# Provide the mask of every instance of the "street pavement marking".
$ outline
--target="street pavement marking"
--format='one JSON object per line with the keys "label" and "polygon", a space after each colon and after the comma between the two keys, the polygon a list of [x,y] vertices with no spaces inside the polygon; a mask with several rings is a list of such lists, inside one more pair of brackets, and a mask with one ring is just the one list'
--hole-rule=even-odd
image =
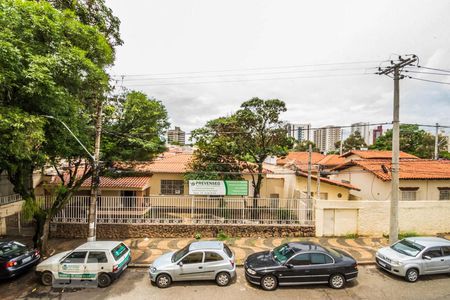
{"label": "street pavement marking", "polygon": [[353,240],[349,239],[345,240],[345,242],[350,246],[352,250],[359,253],[362,260],[368,260],[372,258],[372,253],[364,249],[358,244]]}
{"label": "street pavement marking", "polygon": [[181,249],[188,245],[188,244],[193,241],[190,239],[182,239],[178,241],[176,245],[177,247],[177,249]]}
{"label": "street pavement marking", "polygon": [[171,250],[170,246],[169,248],[169,243],[173,240],[171,239],[166,239],[161,241],[160,241],[157,246],[158,249],[165,250]]}
{"label": "street pavement marking", "polygon": [[281,245],[283,240],[284,239],[278,238],[274,238],[272,241],[272,245],[275,247],[277,247]]}

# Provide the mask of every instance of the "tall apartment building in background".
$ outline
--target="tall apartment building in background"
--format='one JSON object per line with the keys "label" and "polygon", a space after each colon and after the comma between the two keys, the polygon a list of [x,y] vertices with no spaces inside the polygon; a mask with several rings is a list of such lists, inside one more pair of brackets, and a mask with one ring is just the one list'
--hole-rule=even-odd
{"label": "tall apartment building in background", "polygon": [[341,141],[342,136],[342,132],[340,127],[336,127],[331,125],[330,126],[326,126],[319,129],[314,130],[314,142],[317,147],[322,153],[326,153],[337,150],[335,146],[335,142]]}
{"label": "tall apartment building in background", "polygon": [[351,125],[351,134],[354,134],[357,130],[367,145],[371,145],[373,141],[372,142],[370,129],[369,127],[369,123],[365,122],[359,122]]}
{"label": "tall apartment building in background", "polygon": [[382,136],[383,132],[383,127],[380,125],[378,126],[377,127],[373,129],[372,138],[372,144],[375,144],[377,139],[381,136]]}
{"label": "tall apartment building in background", "polygon": [[168,130],[167,137],[168,138],[167,140],[168,144],[176,144],[185,145],[185,132],[180,129],[180,127],[175,127],[175,129]]}
{"label": "tall apartment building in background", "polygon": [[313,135],[311,129],[311,124],[299,124],[287,123],[285,126],[288,136],[293,138],[298,141],[313,141]]}

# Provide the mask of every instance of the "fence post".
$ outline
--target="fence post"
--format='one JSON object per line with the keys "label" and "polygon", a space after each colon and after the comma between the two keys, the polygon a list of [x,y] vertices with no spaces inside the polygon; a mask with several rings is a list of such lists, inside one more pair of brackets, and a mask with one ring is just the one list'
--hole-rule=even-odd
{"label": "fence post", "polygon": [[191,223],[193,223],[194,215],[194,196],[192,196],[191,201]]}

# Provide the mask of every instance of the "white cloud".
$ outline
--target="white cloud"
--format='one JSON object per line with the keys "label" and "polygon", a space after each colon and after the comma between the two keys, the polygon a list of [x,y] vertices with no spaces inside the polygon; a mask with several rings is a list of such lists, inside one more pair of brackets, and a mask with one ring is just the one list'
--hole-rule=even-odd
{"label": "white cloud", "polygon": [[[382,61],[394,53],[414,53],[420,56],[422,65],[450,69],[449,1],[303,1],[167,1],[107,0],[122,22],[121,30],[125,45],[118,49],[116,66],[112,69],[114,74],[145,74],[238,69],[260,67],[283,66],[366,60]],[[157,80],[146,80],[147,87],[135,86],[163,101],[169,112],[173,124],[189,130],[202,126],[209,119],[228,114],[237,109],[242,102],[256,96],[262,98],[278,98],[286,102],[289,111],[282,116],[286,120],[311,123],[315,126],[348,124],[360,121],[383,122],[392,120],[392,79],[373,75],[351,77],[303,78],[288,80],[275,80],[186,85],[153,85]],[[450,124],[450,86],[441,85],[406,79],[401,81],[401,120],[405,122]],[[450,77],[416,74],[416,77],[450,82]],[[361,69],[347,72],[363,72],[362,66],[377,67],[377,62],[361,65],[340,66]],[[265,78],[303,76],[303,74],[269,74]],[[198,78],[194,81],[227,80],[223,77],[210,78]],[[187,82],[194,79],[180,78],[170,82]],[[180,76],[207,75],[211,73],[177,75]],[[227,79],[241,79],[249,77],[236,76]],[[126,81],[130,88],[134,82]]]}

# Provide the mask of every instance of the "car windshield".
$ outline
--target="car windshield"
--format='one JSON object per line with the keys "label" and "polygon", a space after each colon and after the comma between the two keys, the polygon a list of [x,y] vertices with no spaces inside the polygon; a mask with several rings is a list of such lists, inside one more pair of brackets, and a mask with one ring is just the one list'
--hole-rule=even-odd
{"label": "car windshield", "polygon": [[189,252],[189,249],[190,245],[187,245],[187,246],[181,249],[174,253],[171,260],[173,261],[171,262],[175,262],[179,260]]}
{"label": "car windshield", "polygon": [[6,257],[13,256],[19,254],[25,250],[26,248],[26,246],[17,242],[10,242],[12,243],[8,243],[0,244],[0,257]]}
{"label": "car windshield", "polygon": [[402,254],[414,257],[425,248],[425,247],[419,244],[406,240],[402,240],[398,242],[391,246],[391,250],[392,249]]}
{"label": "car windshield", "polygon": [[287,244],[283,244],[285,245],[281,245],[273,250],[272,254],[275,260],[282,264],[284,263],[291,257],[295,254],[295,251]]}

